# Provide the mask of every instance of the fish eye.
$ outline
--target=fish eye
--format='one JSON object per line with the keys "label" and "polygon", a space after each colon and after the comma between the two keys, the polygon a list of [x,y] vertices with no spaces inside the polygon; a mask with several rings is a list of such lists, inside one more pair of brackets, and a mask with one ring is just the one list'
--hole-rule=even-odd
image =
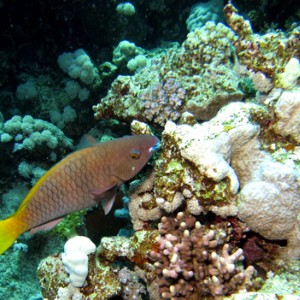
{"label": "fish eye", "polygon": [[130,156],[131,158],[136,160],[139,159],[140,155],[140,152],[137,150],[131,150],[130,152]]}

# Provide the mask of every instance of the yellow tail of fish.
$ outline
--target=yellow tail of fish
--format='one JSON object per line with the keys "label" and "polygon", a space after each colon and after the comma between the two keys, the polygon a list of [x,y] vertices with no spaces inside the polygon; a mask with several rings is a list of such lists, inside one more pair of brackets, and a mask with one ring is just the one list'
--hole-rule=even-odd
{"label": "yellow tail of fish", "polygon": [[24,223],[20,222],[16,214],[4,220],[0,220],[0,255],[8,249],[14,242],[18,237],[21,234],[26,230],[24,227]]}

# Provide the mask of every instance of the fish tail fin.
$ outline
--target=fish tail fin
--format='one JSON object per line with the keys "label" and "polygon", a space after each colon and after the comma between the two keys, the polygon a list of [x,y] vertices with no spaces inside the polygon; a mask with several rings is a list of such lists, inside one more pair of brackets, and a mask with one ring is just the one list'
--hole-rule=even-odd
{"label": "fish tail fin", "polygon": [[14,215],[4,220],[0,220],[0,255],[6,251],[14,242],[17,239],[19,235],[23,233],[26,229],[23,222],[19,221],[17,215]]}

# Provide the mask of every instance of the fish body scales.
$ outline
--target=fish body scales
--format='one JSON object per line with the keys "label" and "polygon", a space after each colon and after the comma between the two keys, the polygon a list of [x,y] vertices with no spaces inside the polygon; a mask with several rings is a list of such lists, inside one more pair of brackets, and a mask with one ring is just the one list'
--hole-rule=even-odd
{"label": "fish body scales", "polygon": [[69,213],[87,208],[97,204],[93,196],[89,191],[95,187],[112,185],[111,178],[109,172],[109,168],[105,166],[108,162],[107,160],[103,162],[103,157],[102,153],[104,149],[97,149],[97,147],[93,147],[81,151],[74,155],[63,165],[59,166],[47,176],[31,199],[26,208],[26,213],[28,228],[32,228],[46,221],[63,216]]}

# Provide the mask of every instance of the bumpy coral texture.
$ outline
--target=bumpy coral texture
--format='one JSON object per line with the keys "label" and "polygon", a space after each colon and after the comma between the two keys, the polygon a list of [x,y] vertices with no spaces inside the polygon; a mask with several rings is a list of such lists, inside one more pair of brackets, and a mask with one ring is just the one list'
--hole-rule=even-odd
{"label": "bumpy coral texture", "polygon": [[275,131],[281,135],[289,137],[293,139],[298,143],[300,142],[300,89],[299,87],[292,90],[283,92],[275,106],[275,110],[276,116],[277,121],[275,125]]}
{"label": "bumpy coral texture", "polygon": [[226,18],[228,24],[239,37],[234,44],[238,58],[240,63],[246,66],[254,72],[261,72],[273,81],[274,85],[277,87],[286,87],[286,83],[282,81],[281,73],[283,73],[287,64],[292,57],[299,58],[300,56],[300,28],[297,26],[287,38],[284,32],[279,31],[266,33],[267,34],[261,36],[253,33],[250,22],[246,20],[240,15],[238,14],[238,10],[230,3],[225,6],[224,10]]}
{"label": "bumpy coral texture", "polygon": [[158,284],[162,299],[200,299],[207,295],[218,296],[225,295],[245,288],[250,289],[252,285],[251,279],[255,272],[255,270],[252,266],[248,266],[245,270],[237,266],[237,262],[243,260],[243,253],[242,249],[229,250],[230,246],[216,236],[216,231],[206,229],[193,217],[180,212],[175,218],[163,217],[159,225],[160,237],[156,238],[159,244],[159,250],[150,252],[150,256],[153,260],[159,277]]}
{"label": "bumpy coral texture", "polygon": [[242,100],[244,94],[240,88],[240,79],[233,70],[232,56],[233,52],[232,44],[235,39],[233,32],[221,23],[207,22],[203,27],[188,34],[187,38],[180,48],[174,46],[163,54],[159,53],[152,54],[151,63],[132,76],[120,76],[113,82],[112,87],[107,96],[98,104],[93,107],[97,119],[105,117],[114,117],[128,121],[135,119],[163,126],[167,120],[177,120],[182,113],[188,111],[198,119],[207,120],[214,116],[223,105],[229,102]]}
{"label": "bumpy coral texture", "polygon": [[[269,239],[287,239],[292,248],[296,244],[291,241],[299,239],[299,233],[296,229],[300,201],[299,186],[299,172],[296,164],[290,160],[280,161],[275,161],[271,154],[262,150],[260,135],[265,129],[261,124],[265,124],[270,119],[271,115],[265,107],[256,104],[236,102],[223,107],[217,116],[208,122],[192,125],[178,125],[168,120],[162,135],[162,147],[154,169],[154,174],[147,185],[147,189],[138,190],[132,197],[129,209],[136,229],[142,228],[143,222],[157,218],[166,212],[171,213],[182,207],[195,216],[210,211],[224,218],[231,216],[238,216],[254,231]],[[288,126],[290,120],[278,118],[278,121]],[[290,107],[285,104],[285,110],[280,113],[287,116]],[[274,144],[274,135],[269,141]],[[137,208],[141,213],[133,213]],[[293,115],[297,115],[297,111],[293,111]]]}
{"label": "bumpy coral texture", "polygon": [[73,53],[69,52],[67,53],[65,52],[58,57],[58,64],[62,71],[69,75],[72,79],[78,79],[87,85],[92,84],[94,80],[99,80],[99,76],[96,68],[93,64],[90,58],[87,54],[83,49],[78,49]]}
{"label": "bumpy coral texture", "polygon": [[177,125],[172,122],[167,122],[163,134],[161,159],[157,161],[156,175],[154,189],[157,205],[162,209],[168,212],[172,212],[185,202],[188,210],[193,214],[197,215],[205,211],[212,211],[223,216],[237,214],[234,205],[234,197],[240,186],[240,180],[235,169],[229,163],[239,153],[252,146],[252,142],[259,132],[259,126],[249,122],[251,109],[261,110],[260,106],[250,105],[245,105],[241,103],[233,103],[220,111],[218,115],[210,121],[192,126],[188,125]]}
{"label": "bumpy coral texture", "polygon": [[[90,254],[88,260],[88,274],[84,286],[78,290],[71,284],[61,259],[58,255],[50,256],[40,262],[38,269],[38,276],[40,280],[41,289],[44,298],[61,300],[68,299],[79,299],[86,300],[95,299],[108,300],[120,295],[125,299],[141,299],[140,295],[145,292],[145,287],[142,281],[138,280],[142,277],[149,286],[155,275],[155,271],[147,256],[156,243],[155,239],[158,235],[158,230],[149,230],[147,231],[139,231],[129,238],[119,236],[102,238],[101,242],[95,253]],[[134,266],[134,271],[124,267],[120,264],[115,262],[119,260],[126,261],[129,266]],[[152,299],[158,299],[157,297]]]}
{"label": "bumpy coral texture", "polygon": [[195,30],[196,28],[200,28],[205,25],[206,22],[209,21],[219,22],[223,21],[223,1],[217,0],[209,0],[211,1],[196,3],[196,4],[192,6],[189,16],[186,21],[187,28],[190,32],[191,31]]}
{"label": "bumpy coral texture", "polygon": [[300,187],[296,172],[290,167],[277,162],[270,162],[266,161],[259,165],[251,180],[245,185],[240,194],[239,217],[253,230],[260,233],[264,237],[270,239],[288,239],[296,223],[299,212],[300,200],[299,188]]}
{"label": "bumpy coral texture", "polygon": [[168,78],[165,84],[159,83],[152,88],[153,89],[142,94],[142,106],[145,111],[146,118],[150,121],[154,120],[154,122],[163,126],[167,120],[172,120],[176,121],[181,115],[180,111],[183,104],[186,92],[174,78]]}
{"label": "bumpy coral texture", "polygon": [[120,295],[121,291],[121,286],[117,275],[109,266],[103,265],[93,253],[89,257],[89,272],[86,285],[80,289],[74,287],[70,282],[61,259],[57,256],[50,256],[41,261],[38,267],[38,275],[42,292],[44,298],[51,299],[65,300],[66,299],[80,299],[85,300],[92,299],[100,295],[101,295],[101,300],[108,300],[115,296]]}
{"label": "bumpy coral texture", "polygon": [[46,147],[52,150],[62,148],[72,148],[72,140],[66,137],[62,131],[54,125],[46,121],[39,119],[35,119],[31,116],[27,115],[23,117],[16,115],[11,118],[3,124],[3,128],[0,132],[0,139],[2,143],[10,142],[14,142],[13,152],[23,150],[32,151],[39,147],[41,149]]}

